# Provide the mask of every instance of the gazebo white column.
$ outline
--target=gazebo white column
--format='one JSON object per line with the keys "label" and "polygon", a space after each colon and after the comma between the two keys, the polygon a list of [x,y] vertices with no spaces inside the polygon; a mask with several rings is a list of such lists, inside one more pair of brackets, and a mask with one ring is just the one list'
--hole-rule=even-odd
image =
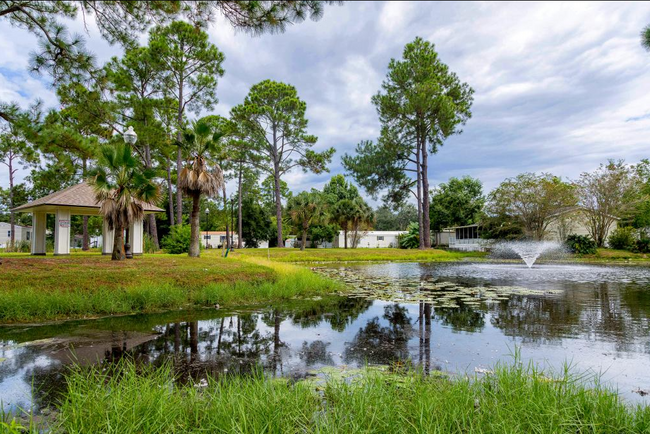
{"label": "gazebo white column", "polygon": [[31,255],[46,255],[46,218],[47,214],[44,212],[34,212],[32,215],[32,225],[33,227],[32,232]]}
{"label": "gazebo white column", "polygon": [[114,238],[114,230],[109,229],[108,225],[105,219],[103,220],[102,243],[102,255],[111,255],[113,250]]}
{"label": "gazebo white column", "polygon": [[134,255],[143,255],[143,220],[137,221],[129,227],[129,239],[128,241],[131,246],[131,250]]}
{"label": "gazebo white column", "polygon": [[55,217],[54,251],[54,255],[70,255],[70,210],[60,208],[56,210]]}

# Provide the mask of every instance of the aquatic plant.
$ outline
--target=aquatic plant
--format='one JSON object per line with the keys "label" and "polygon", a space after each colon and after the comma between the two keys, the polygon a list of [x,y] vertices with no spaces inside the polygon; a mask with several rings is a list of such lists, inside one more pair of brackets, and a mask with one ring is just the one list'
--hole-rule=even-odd
{"label": "aquatic plant", "polygon": [[245,377],[231,376],[216,380],[210,377],[188,384],[175,383],[170,366],[139,368],[129,361],[107,368],[76,369],[68,375],[68,388],[61,401],[56,428],[69,433],[95,432],[118,433],[153,432],[159,433],[178,432],[298,433],[303,432],[334,433],[405,433],[420,432],[461,433],[615,433],[646,433],[650,428],[650,407],[629,406],[614,392],[599,384],[597,378],[587,377],[568,369],[556,374],[542,371],[532,364],[523,365],[516,360],[511,364],[499,364],[485,374],[468,377],[427,376],[414,370],[399,374],[373,368],[362,375],[355,373],[353,381],[332,375],[323,383],[269,379],[260,374]]}

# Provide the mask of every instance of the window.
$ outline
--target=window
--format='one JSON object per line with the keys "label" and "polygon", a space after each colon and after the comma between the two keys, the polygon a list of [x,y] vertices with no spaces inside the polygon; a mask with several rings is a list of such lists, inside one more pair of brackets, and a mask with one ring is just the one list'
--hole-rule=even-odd
{"label": "window", "polygon": [[26,233],[26,240],[28,241],[30,240],[30,236],[31,234],[28,230]]}
{"label": "window", "polygon": [[212,239],[211,238],[211,235],[205,235],[205,239],[208,240]]}
{"label": "window", "polygon": [[384,241],[384,236],[377,236],[377,241]]}
{"label": "window", "polygon": [[10,239],[11,235],[11,230],[8,230],[7,234],[7,238],[8,236]]}
{"label": "window", "polygon": [[220,235],[220,241],[223,242],[224,241],[226,237],[222,235],[221,237]]}

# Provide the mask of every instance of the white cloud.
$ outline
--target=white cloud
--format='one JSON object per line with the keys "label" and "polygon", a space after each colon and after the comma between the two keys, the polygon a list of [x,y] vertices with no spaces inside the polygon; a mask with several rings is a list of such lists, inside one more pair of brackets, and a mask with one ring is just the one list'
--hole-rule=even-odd
{"label": "white cloud", "polygon": [[[643,3],[462,3],[348,2],[341,6],[327,6],[322,20],[290,26],[285,34],[254,37],[235,31],[221,16],[209,30],[211,40],[225,53],[225,75],[220,81],[218,91],[220,102],[214,112],[226,116],[231,107],[241,102],[252,85],[266,78],[292,83],[308,106],[309,131],[319,137],[318,149],[334,146],[337,150],[331,168],[332,173],[342,173],[340,157],[363,139],[375,139],[379,132],[379,122],[369,98],[378,91],[390,58],[400,57],[404,44],[419,36],[434,42],[442,60],[476,91],[472,116],[461,135],[450,139],[431,159],[431,184],[443,183],[451,176],[471,175],[482,179],[487,189],[523,171],[549,171],[572,178],[610,158],[624,158],[632,162],[648,156],[647,132],[650,124],[650,55],[640,47],[639,32],[650,20],[650,11]],[[26,72],[28,54],[34,47],[34,37],[0,22],[0,98],[16,100],[25,105],[37,97],[45,98],[48,104],[56,104],[46,80],[35,79]],[[304,174],[298,170],[285,178],[295,191],[322,186],[329,175]],[[120,51],[100,39],[91,24],[89,46],[102,62]],[[85,31],[79,20],[73,24],[77,33]],[[6,185],[6,178],[0,170],[0,183]]]}

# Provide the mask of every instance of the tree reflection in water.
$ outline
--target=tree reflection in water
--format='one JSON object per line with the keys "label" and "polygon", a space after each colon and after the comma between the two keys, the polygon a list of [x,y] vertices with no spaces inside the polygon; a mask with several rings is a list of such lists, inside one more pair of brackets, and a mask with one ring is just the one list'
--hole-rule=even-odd
{"label": "tree reflection in water", "polygon": [[395,304],[384,306],[384,314],[382,318],[388,322],[388,326],[381,326],[379,317],[374,317],[363,327],[357,333],[352,341],[345,346],[344,359],[345,363],[370,364],[389,364],[393,362],[409,359],[408,342],[413,332],[412,322],[405,307]]}

